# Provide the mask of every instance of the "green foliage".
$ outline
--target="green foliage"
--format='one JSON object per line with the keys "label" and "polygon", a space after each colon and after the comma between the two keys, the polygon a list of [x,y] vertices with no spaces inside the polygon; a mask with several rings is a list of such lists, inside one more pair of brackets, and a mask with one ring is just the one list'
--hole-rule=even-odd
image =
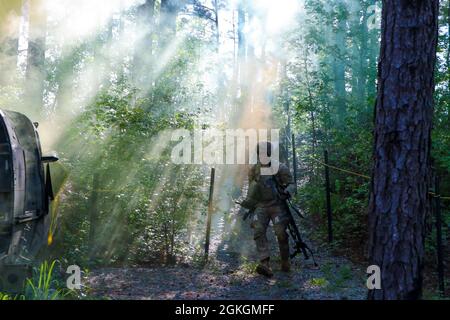
{"label": "green foliage", "polygon": [[[288,78],[284,80],[283,85],[289,88],[290,97],[281,96],[277,104],[280,123],[285,123],[287,118],[285,104],[290,103],[293,113],[293,130],[297,138],[298,161],[300,165],[299,176],[299,200],[303,208],[311,218],[312,236],[324,241],[327,237],[327,221],[325,199],[323,158],[323,150],[328,149],[330,164],[339,168],[370,176],[372,147],[373,109],[376,93],[376,62],[377,58],[379,29],[368,29],[368,7],[374,3],[367,1],[359,1],[352,4],[340,1],[330,1],[326,3],[316,0],[305,1],[306,21],[298,25],[297,30],[289,35],[289,46],[296,55],[288,66]],[[335,247],[339,249],[352,249],[359,257],[363,256],[364,244],[367,238],[367,221],[368,187],[369,183],[367,179],[330,168],[332,213]]]}
{"label": "green foliage", "polygon": [[65,287],[65,282],[55,271],[58,263],[56,260],[50,263],[45,261],[37,267],[33,269],[33,274],[31,278],[26,279],[23,289],[20,294],[14,295],[0,292],[0,300],[58,300],[70,298],[75,298],[80,299],[85,297],[85,292],[77,292],[69,290]]}
{"label": "green foliage", "polygon": [[[177,20],[176,35],[156,24],[143,26],[149,30],[143,45],[129,51],[126,34],[120,34],[138,20],[135,9],[115,14],[105,26],[100,26],[92,36],[64,43],[57,32],[64,16],[49,19],[45,67],[44,110],[25,110],[27,115],[44,114],[49,122],[61,119],[64,127],[54,147],[69,174],[61,192],[61,204],[53,255],[65,263],[77,264],[85,268],[93,266],[171,264],[184,257],[203,264],[198,241],[191,236],[203,226],[207,197],[208,170],[199,166],[179,166],[172,163],[169,153],[174,144],[164,132],[181,128],[189,130],[216,124],[211,121],[218,105],[230,103],[225,112],[241,107],[247,84],[237,82],[245,73],[255,71],[254,78],[265,78],[252,66],[240,65],[235,52],[227,57],[216,55],[216,39],[209,20],[184,15]],[[311,221],[310,234],[316,240],[325,241],[327,237],[327,221],[324,184],[323,150],[328,149],[331,165],[365,175],[370,175],[372,150],[373,108],[375,101],[380,28],[368,28],[369,7],[376,3],[372,0],[346,1],[305,0],[296,28],[280,39],[279,55],[287,57],[285,74],[278,84],[280,92],[273,101],[273,113],[279,127],[286,127],[287,119],[291,120],[290,129],[296,136],[299,170],[299,202]],[[367,234],[368,179],[330,168],[331,180],[334,248],[363,256]],[[447,25],[440,31],[432,151],[436,173],[441,179],[441,194],[450,195],[450,120],[450,94],[449,41]],[[62,292],[53,278],[54,263],[41,265],[37,275],[27,283],[27,298],[46,299],[61,298]],[[0,86],[0,108],[23,110],[25,87],[17,77],[10,84]],[[326,278],[311,279],[312,285],[323,286],[327,280],[339,287],[349,278],[351,270],[344,265],[334,276],[335,267],[326,265],[321,268]],[[256,65],[268,64],[276,41],[261,52]],[[427,252],[434,252],[434,234],[430,234],[426,244]],[[252,274],[257,265],[244,260],[243,270]],[[448,12],[444,9],[440,17],[442,27],[448,23]],[[444,225],[450,226],[450,211],[443,210]],[[262,48],[252,48],[249,36],[247,55]],[[55,179],[55,185],[62,185],[63,178]],[[60,169],[51,171],[62,177]],[[448,228],[444,228],[444,236],[448,238]],[[0,299],[12,298],[0,293]],[[231,225],[230,215],[224,221]]]}
{"label": "green foliage", "polygon": [[206,205],[205,193],[201,191],[205,182],[203,169],[198,166],[179,166],[172,163],[170,151],[175,144],[170,139],[171,130],[180,128],[191,130],[198,126],[199,106],[205,104],[208,93],[202,83],[192,75],[188,77],[187,72],[195,66],[200,54],[201,41],[192,37],[188,37],[149,91],[142,91],[133,86],[131,81],[124,75],[97,93],[93,100],[67,128],[57,147],[64,163],[70,172],[60,209],[61,215],[60,228],[55,240],[54,254],[65,261],[83,266],[90,265],[174,263],[178,256],[187,256],[187,250],[193,250],[188,245],[187,237],[199,224],[199,215]]}
{"label": "green foliage", "polygon": [[9,295],[5,293],[1,293],[0,291],[0,301],[12,300],[16,300],[14,298]]}
{"label": "green foliage", "polygon": [[353,279],[353,273],[350,265],[343,265],[338,267],[332,263],[327,263],[320,267],[322,272],[323,272],[324,276],[321,286],[326,287],[327,290],[334,292],[346,287],[349,280]]}
{"label": "green foliage", "polygon": [[53,261],[50,265],[46,260],[40,266],[37,271],[31,279],[27,279],[25,287],[24,299],[29,300],[57,300],[61,298],[63,294],[63,290],[58,288],[58,282],[54,278],[54,270],[56,262],[57,261]]}
{"label": "green foliage", "polygon": [[256,269],[258,265],[258,263],[256,262],[243,262],[245,263],[241,264],[241,267],[245,273],[251,274],[255,274],[256,273]]}
{"label": "green foliage", "polygon": [[328,282],[325,278],[314,278],[309,281],[309,282],[312,286],[321,288],[323,287],[327,287],[329,283]]}

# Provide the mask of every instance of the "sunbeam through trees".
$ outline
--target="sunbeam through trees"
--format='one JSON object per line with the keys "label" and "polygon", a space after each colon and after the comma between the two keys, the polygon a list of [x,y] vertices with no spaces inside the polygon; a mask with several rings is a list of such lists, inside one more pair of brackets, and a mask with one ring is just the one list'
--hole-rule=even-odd
{"label": "sunbeam through trees", "polygon": [[[0,0],[0,298],[47,299],[170,299],[317,300],[344,299],[407,300],[448,298],[450,229],[450,73],[450,1],[387,0]],[[80,272],[81,290],[66,287],[68,266]]]}

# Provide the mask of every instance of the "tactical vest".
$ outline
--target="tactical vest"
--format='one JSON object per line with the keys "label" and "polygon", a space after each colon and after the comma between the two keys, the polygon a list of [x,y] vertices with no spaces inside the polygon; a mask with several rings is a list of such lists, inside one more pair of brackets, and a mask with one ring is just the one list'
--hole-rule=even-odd
{"label": "tactical vest", "polygon": [[248,194],[251,199],[258,203],[263,203],[274,202],[279,199],[279,195],[277,190],[276,181],[275,183],[276,176],[268,175],[261,175],[259,166],[258,165],[252,169],[256,172],[254,172],[253,180],[250,181]]}

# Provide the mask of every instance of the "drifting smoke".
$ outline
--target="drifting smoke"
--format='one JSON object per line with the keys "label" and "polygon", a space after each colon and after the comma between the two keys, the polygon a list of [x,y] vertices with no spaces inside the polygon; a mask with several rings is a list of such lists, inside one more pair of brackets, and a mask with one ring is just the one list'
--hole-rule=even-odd
{"label": "drifting smoke", "polygon": [[[0,53],[1,77],[0,108],[18,110],[40,122],[39,128],[44,150],[52,150],[62,146],[71,150],[63,156],[70,163],[89,157],[93,168],[104,166],[111,159],[104,159],[101,150],[117,138],[114,130],[107,128],[102,131],[100,143],[92,145],[89,131],[74,137],[71,132],[90,105],[96,101],[98,95],[122,78],[132,83],[136,90],[133,94],[128,86],[121,95],[133,95],[135,101],[152,99],[151,94],[166,77],[177,78],[178,93],[184,90],[192,93],[190,102],[180,94],[173,97],[168,107],[175,111],[197,114],[195,126],[222,129],[279,129],[272,112],[280,81],[283,77],[283,66],[289,55],[281,45],[280,33],[291,27],[301,6],[301,2],[293,0],[273,1],[231,1],[219,11],[219,41],[214,40],[215,29],[208,20],[192,17],[191,6],[177,14],[178,33],[156,39],[155,33],[170,27],[174,17],[167,13],[149,21],[139,15],[145,0],[57,0],[25,1],[22,7],[20,1],[2,1],[0,9],[2,49]],[[136,207],[143,198],[131,196],[128,202],[115,205],[114,201],[126,195],[142,193],[137,183],[143,176],[142,167],[161,171],[158,183],[152,186],[153,193],[147,193],[146,214],[153,212],[159,206],[170,212],[170,206],[164,208],[161,189],[173,180],[177,172],[173,165],[162,160],[164,151],[171,142],[156,133],[131,150],[123,150],[130,162],[120,170],[110,171],[98,189],[119,190],[128,189],[123,193],[119,192],[109,199],[108,223],[97,238],[109,252],[116,243],[109,235],[118,235],[127,222],[124,213]],[[235,216],[226,223],[224,213],[237,212],[232,197],[243,196],[247,168],[240,166],[218,165],[214,203],[215,212],[213,230],[215,239],[229,237],[241,228],[240,217]],[[190,205],[196,213],[190,216],[191,244],[195,248],[202,240],[204,207],[189,202],[189,196],[182,194],[171,198],[179,207]],[[48,79],[31,65],[29,43],[38,42],[45,38],[45,62],[56,79]],[[36,72],[35,79],[43,78],[42,110],[38,100],[35,107],[23,102],[27,95],[27,74]],[[236,9],[241,3],[245,4],[246,16],[238,32]],[[174,57],[188,64],[182,73],[172,74]],[[200,167],[203,177],[201,189],[207,194],[209,167]],[[13,50],[5,50],[5,43],[9,43],[14,40],[20,53],[18,60]],[[192,42],[193,35],[202,38],[212,38],[205,44]],[[188,49],[194,51],[194,59],[188,59],[183,56]],[[177,169],[188,175],[184,185],[190,182],[189,169]],[[167,112],[164,105],[148,112]],[[245,35],[243,43],[237,43],[239,31]],[[248,251],[248,246],[240,246],[237,250]],[[175,217],[168,214],[168,220],[173,221]],[[5,8],[6,2],[13,7]]]}

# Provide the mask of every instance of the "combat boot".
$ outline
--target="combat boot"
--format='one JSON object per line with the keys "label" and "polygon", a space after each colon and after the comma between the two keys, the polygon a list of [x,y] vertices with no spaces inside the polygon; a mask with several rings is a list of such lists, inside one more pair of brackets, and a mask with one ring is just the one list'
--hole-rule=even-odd
{"label": "combat boot", "polygon": [[256,272],[261,275],[265,276],[269,278],[273,276],[273,273],[270,267],[270,259],[268,258],[263,260],[257,265]]}

